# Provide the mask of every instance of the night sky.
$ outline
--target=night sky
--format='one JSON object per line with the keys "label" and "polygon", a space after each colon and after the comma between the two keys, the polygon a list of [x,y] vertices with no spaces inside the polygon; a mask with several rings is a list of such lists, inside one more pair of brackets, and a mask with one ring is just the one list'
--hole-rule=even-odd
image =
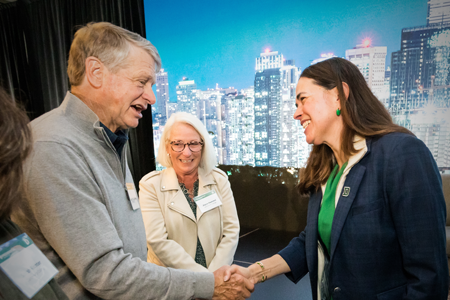
{"label": "night sky", "polygon": [[176,85],[185,77],[195,81],[199,89],[214,88],[217,82],[222,87],[246,88],[253,85],[255,70],[255,59],[266,49],[281,52],[286,59],[294,59],[296,66],[302,70],[323,53],[331,52],[344,58],[346,49],[351,49],[367,37],[371,37],[373,46],[387,46],[386,66],[390,64],[391,53],[400,49],[401,28],[426,25],[427,7],[427,0],[390,0],[304,1],[270,0],[208,1],[158,1],[144,0],[147,38],[156,46],[161,56],[163,67],[168,73],[171,103],[176,101]]}

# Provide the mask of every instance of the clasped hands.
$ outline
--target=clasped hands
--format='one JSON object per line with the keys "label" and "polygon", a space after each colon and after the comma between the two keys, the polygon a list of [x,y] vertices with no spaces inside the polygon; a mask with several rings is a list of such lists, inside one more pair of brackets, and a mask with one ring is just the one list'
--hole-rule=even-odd
{"label": "clasped hands", "polygon": [[245,299],[249,298],[254,289],[255,282],[250,278],[251,276],[250,271],[246,268],[241,267],[236,265],[230,266],[224,266],[214,272],[215,282],[214,294],[212,300],[220,300],[224,299],[228,300],[235,299]]}

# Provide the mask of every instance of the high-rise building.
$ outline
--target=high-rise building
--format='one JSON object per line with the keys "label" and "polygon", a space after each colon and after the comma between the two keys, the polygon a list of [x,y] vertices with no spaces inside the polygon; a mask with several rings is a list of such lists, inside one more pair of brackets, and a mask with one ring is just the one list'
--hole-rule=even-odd
{"label": "high-rise building", "polygon": [[168,112],[167,119],[170,118],[173,113],[177,112],[177,103],[175,102],[169,102],[167,105],[167,110]]}
{"label": "high-rise building", "polygon": [[[165,123],[163,124],[161,123],[162,119],[162,118],[161,114],[157,112],[157,108],[154,106],[151,107],[152,113],[152,126],[153,130],[154,148],[153,146],[155,158],[157,156],[159,149],[162,132],[163,132]],[[157,170],[159,170],[163,167],[161,165],[157,163],[156,166]]]}
{"label": "high-rise building", "polygon": [[255,118],[254,113],[254,90],[253,86],[246,89],[240,90],[243,97],[240,104],[240,112],[242,128],[241,131],[241,145],[242,165],[246,165],[255,166],[255,151],[254,128],[254,122]]}
{"label": "high-rise building", "polygon": [[225,111],[223,120],[224,151],[224,164],[241,165],[255,165],[254,154],[255,145],[254,144],[254,107],[253,88],[242,90],[240,94],[236,95],[232,94],[224,95],[222,102],[224,110]]}
{"label": "high-rise building", "polygon": [[224,94],[224,92],[218,88],[213,90],[208,89],[207,91],[197,91],[197,96],[199,103],[198,116],[206,128],[212,140],[215,150],[216,154],[219,164],[224,164],[223,157],[222,132],[222,122],[221,118],[222,114],[221,109],[221,100]]}
{"label": "high-rise building", "polygon": [[[281,85],[280,120],[280,125],[281,127],[279,132],[280,136],[280,167],[299,167],[299,144],[301,140],[297,138],[304,131],[300,129],[300,122],[292,118],[296,110],[295,103],[296,93],[295,95],[296,85],[300,75],[300,70],[295,67],[295,63],[293,61],[291,65],[286,65],[280,69],[281,75]],[[303,142],[307,143],[304,139]]]}
{"label": "high-rise building", "polygon": [[177,100],[177,112],[186,112],[194,115],[198,117],[198,104],[197,91],[197,87],[194,80],[190,80],[185,78],[176,86]]}
{"label": "high-rise building", "polygon": [[369,87],[377,98],[381,98],[383,94],[385,79],[385,64],[387,51],[387,47],[372,47],[370,39],[365,39],[361,45],[357,45],[355,48],[346,50],[346,58],[357,66],[363,75]]}
{"label": "high-rise building", "polygon": [[160,70],[156,75],[156,81],[157,103],[157,110],[158,112],[161,116],[161,120],[164,126],[168,116],[168,112],[169,94],[168,78],[168,74],[164,69],[160,69]]}
{"label": "high-rise building", "polygon": [[427,26],[404,28],[401,35],[401,47],[399,51],[393,52],[391,61],[390,104],[389,109],[395,122],[410,129],[414,134],[426,144],[436,161],[439,168],[444,169],[450,168],[450,155],[448,150],[450,146],[450,60],[450,1],[428,0]]}
{"label": "high-rise building", "polygon": [[[391,64],[390,97],[390,111],[393,116],[407,114],[412,110],[421,108],[425,106],[430,102],[437,107],[449,107],[450,89],[450,63],[448,59],[450,56],[450,23],[435,23],[428,26],[424,26],[408,28],[403,28],[401,36],[401,46],[400,50],[392,53]],[[406,126],[410,126],[406,123],[401,125]]]}
{"label": "high-rise building", "polygon": [[284,63],[284,58],[282,54],[278,54],[278,51],[271,51],[267,48],[265,52],[260,54],[260,55],[261,56],[256,58],[256,65],[255,70],[256,72],[260,72],[266,69],[273,69],[282,67]]}
{"label": "high-rise building", "polygon": [[447,150],[450,148],[450,110],[447,108],[437,108],[431,105],[419,110],[417,110],[409,116],[410,130],[421,140],[426,144],[440,168],[450,168],[450,151]]}
{"label": "high-rise building", "polygon": [[276,68],[271,68],[256,72],[254,85],[255,99],[254,105],[255,117],[255,166],[280,166],[280,131],[281,89],[281,85],[282,81],[280,67]]}
{"label": "high-rise building", "polygon": [[300,75],[300,71],[295,65],[295,60],[284,60],[283,55],[276,52],[271,52],[261,53],[260,57],[256,59],[256,70],[254,88],[254,127],[255,149],[255,166],[296,167],[302,164],[301,160],[306,156],[299,152],[301,147],[300,143],[306,143],[304,138],[298,138],[304,134],[299,122],[294,120],[293,117],[295,110],[295,91],[297,82]]}
{"label": "high-rise building", "polygon": [[322,53],[320,57],[321,58],[318,58],[312,61],[311,64],[312,65],[317,64],[315,63],[321,62],[330,58],[337,57],[337,56],[333,54],[335,53]]}
{"label": "high-rise building", "polygon": [[241,157],[241,147],[240,132],[241,128],[240,119],[240,110],[239,108],[240,100],[242,100],[242,95],[229,95],[225,96],[224,95],[223,104],[225,112],[223,122],[225,126],[224,127],[225,146],[224,149],[224,163],[228,165],[240,165]]}
{"label": "high-rise building", "polygon": [[383,91],[379,97],[379,99],[387,109],[389,109],[390,93],[390,83],[391,71],[390,66],[388,66],[385,72],[384,81]]}
{"label": "high-rise building", "polygon": [[450,22],[450,1],[448,0],[428,0],[427,26],[431,24],[442,23]]}

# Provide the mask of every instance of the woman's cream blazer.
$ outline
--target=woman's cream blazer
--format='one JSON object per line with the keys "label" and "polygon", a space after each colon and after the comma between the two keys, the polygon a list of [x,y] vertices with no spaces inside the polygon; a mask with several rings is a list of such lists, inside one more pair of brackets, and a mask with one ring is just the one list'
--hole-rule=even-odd
{"label": "woman's cream blazer", "polygon": [[[227,176],[222,170],[215,168],[207,175],[200,167],[198,171],[199,181],[198,196],[214,189],[223,204],[203,214],[197,206],[197,218],[195,218],[191,208],[179,186],[176,174],[173,168],[168,168],[162,171],[155,171],[144,176],[140,182],[139,200],[145,226],[148,249],[148,262],[179,269],[189,269],[195,271],[214,271],[222,266],[231,264],[237,247],[239,235],[239,222],[232,192]],[[200,240],[205,254],[208,270],[194,261],[196,253],[197,235]]]}

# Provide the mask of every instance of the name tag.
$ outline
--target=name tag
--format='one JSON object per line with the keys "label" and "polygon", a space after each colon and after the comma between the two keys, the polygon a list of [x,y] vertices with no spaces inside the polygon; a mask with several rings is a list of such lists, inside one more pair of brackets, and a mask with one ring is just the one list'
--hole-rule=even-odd
{"label": "name tag", "polygon": [[131,203],[133,211],[134,210],[136,210],[140,208],[139,201],[138,197],[137,192],[133,183],[126,183],[127,191],[129,199]]}
{"label": "name tag", "polygon": [[24,233],[0,246],[0,267],[3,271],[20,290],[30,299],[47,284],[58,272],[58,271],[42,252],[37,247],[28,235]]}
{"label": "name tag", "polygon": [[194,200],[202,213],[204,213],[221,205],[222,205],[222,203],[214,190],[212,190],[202,195],[200,195],[194,198]]}

